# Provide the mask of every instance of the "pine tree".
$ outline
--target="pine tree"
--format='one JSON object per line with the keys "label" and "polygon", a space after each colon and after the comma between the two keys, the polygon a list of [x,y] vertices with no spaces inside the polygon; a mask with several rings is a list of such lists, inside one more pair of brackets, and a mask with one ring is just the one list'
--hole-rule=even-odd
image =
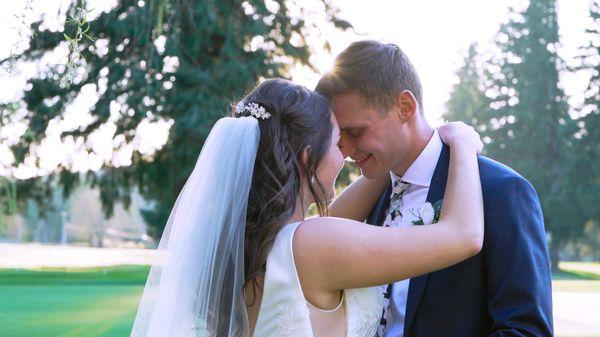
{"label": "pine tree", "polygon": [[574,167],[580,178],[580,183],[573,187],[577,191],[574,199],[578,204],[582,205],[584,221],[590,221],[597,226],[600,215],[600,210],[597,206],[597,200],[600,193],[600,167],[597,165],[600,155],[600,110],[600,0],[595,0],[590,3],[589,16],[589,25],[585,32],[588,37],[588,43],[580,49],[579,59],[582,63],[576,70],[588,71],[591,75],[587,88],[584,94],[585,98],[583,105],[578,112],[581,117],[578,121],[579,130],[576,136],[576,144]]}
{"label": "pine tree", "polygon": [[451,121],[462,121],[475,127],[480,133],[484,140],[489,139],[487,129],[487,123],[489,119],[491,100],[485,95],[484,88],[484,80],[486,79],[485,68],[479,54],[477,44],[472,44],[468,50],[464,57],[464,64],[456,73],[458,81],[452,88],[449,99],[446,104],[445,118]]}
{"label": "pine tree", "polygon": [[[337,13],[328,0],[322,0],[320,13],[285,0],[264,1],[252,0],[184,0],[175,2],[163,0],[119,0],[115,8],[88,22],[85,18],[86,10],[82,0],[75,0],[69,12],[76,14],[66,22],[61,32],[44,29],[41,21],[32,25],[33,35],[28,49],[16,57],[18,61],[35,61],[60,48],[66,38],[71,50],[71,62],[65,65],[57,65],[36,77],[30,79],[23,99],[27,112],[28,131],[13,148],[17,164],[22,162],[44,138],[50,122],[66,119],[65,110],[85,87],[94,89],[98,97],[90,112],[93,117],[90,123],[62,131],[61,140],[86,143],[88,152],[94,152],[89,145],[90,135],[105,126],[114,124],[114,151],[132,146],[131,165],[119,168],[111,161],[103,162],[102,171],[88,172],[87,177],[93,186],[99,186],[105,212],[110,215],[116,202],[130,204],[132,186],[138,186],[141,195],[155,206],[143,212],[153,237],[159,238],[171,208],[193,166],[212,124],[227,112],[230,102],[240,97],[261,78],[290,76],[290,69],[293,64],[309,65],[310,48],[306,39],[308,32],[315,28],[312,20],[318,15],[324,15],[324,20],[340,28],[348,28],[350,24],[337,18]],[[73,166],[68,163],[57,168],[48,179],[35,178],[20,182],[18,187],[19,197],[28,197],[36,193],[40,199],[47,199],[52,181],[59,180],[66,197],[80,182],[79,175],[73,173]],[[142,122],[172,122],[166,145],[155,154],[143,154],[136,145],[136,131]],[[40,186],[45,186],[46,191],[39,191]]]}
{"label": "pine tree", "polygon": [[568,240],[575,237],[581,232],[583,224],[573,220],[575,216],[580,213],[580,209],[569,202],[577,176],[571,169],[569,163],[573,162],[573,141],[576,130],[575,123],[570,116],[567,98],[559,84],[559,72],[565,69],[564,63],[556,52],[559,44],[558,27],[555,0],[531,0],[524,11],[511,10],[511,16],[508,22],[501,27],[496,43],[502,54],[497,63],[499,72],[492,73],[493,83],[489,89],[495,92],[492,104],[492,117],[489,121],[493,134],[492,141],[487,147],[489,155],[511,166],[532,182],[538,193],[542,204],[546,228],[550,235],[552,267],[557,268],[560,248]]}

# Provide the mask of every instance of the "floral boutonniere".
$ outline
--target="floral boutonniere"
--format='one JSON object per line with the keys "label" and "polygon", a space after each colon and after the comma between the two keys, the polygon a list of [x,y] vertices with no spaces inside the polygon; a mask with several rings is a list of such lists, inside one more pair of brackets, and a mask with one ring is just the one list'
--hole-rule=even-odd
{"label": "floral boutonniere", "polygon": [[411,211],[415,217],[418,219],[411,222],[415,225],[427,225],[439,222],[443,198],[433,204],[427,202],[420,207],[417,211],[417,215],[412,209]]}

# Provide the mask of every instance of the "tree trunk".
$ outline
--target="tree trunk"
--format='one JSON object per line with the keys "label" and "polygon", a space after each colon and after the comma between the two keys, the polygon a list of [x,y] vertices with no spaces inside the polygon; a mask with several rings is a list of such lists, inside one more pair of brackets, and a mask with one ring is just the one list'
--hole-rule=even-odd
{"label": "tree trunk", "polygon": [[562,244],[563,243],[559,241],[554,238],[551,241],[550,249],[550,253],[551,267],[552,272],[556,272],[559,271],[559,267],[560,257],[559,257]]}

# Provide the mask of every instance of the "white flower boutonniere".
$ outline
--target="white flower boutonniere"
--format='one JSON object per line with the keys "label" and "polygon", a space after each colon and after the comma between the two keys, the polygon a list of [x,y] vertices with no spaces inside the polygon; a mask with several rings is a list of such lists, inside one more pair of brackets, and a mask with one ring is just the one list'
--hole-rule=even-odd
{"label": "white flower boutonniere", "polygon": [[420,207],[417,211],[417,215],[413,213],[418,219],[411,222],[415,225],[427,225],[439,222],[442,203],[442,199],[432,204],[427,202]]}

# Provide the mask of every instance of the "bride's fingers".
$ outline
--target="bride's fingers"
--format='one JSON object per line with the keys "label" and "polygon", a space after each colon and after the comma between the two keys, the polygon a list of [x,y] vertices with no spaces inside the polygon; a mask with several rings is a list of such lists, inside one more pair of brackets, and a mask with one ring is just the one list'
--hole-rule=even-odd
{"label": "bride's fingers", "polygon": [[453,125],[452,127],[452,122],[446,122],[445,124],[438,128],[438,131],[440,136],[442,140],[445,144],[450,144]]}
{"label": "bride's fingers", "polygon": [[473,127],[462,122],[449,122],[439,128],[438,131],[443,142],[450,145],[456,141],[461,141],[470,143],[474,146],[478,154],[482,154],[481,153],[483,149],[483,144],[480,136]]}
{"label": "bride's fingers", "polygon": [[468,138],[469,136],[472,141],[473,146],[474,145],[476,152],[478,155],[482,153],[484,145],[481,138],[480,134],[471,126],[465,125],[468,130]]}
{"label": "bride's fingers", "polygon": [[440,127],[438,130],[441,138],[447,144],[451,144],[454,140],[458,139],[463,138],[463,139],[468,137],[469,130],[469,126],[461,122],[448,122]]}
{"label": "bride's fingers", "polygon": [[477,138],[476,146],[476,150],[478,155],[480,155],[482,153],[484,146],[484,145],[479,134],[477,134],[478,140]]}
{"label": "bride's fingers", "polygon": [[484,146],[481,136],[472,126],[468,126],[471,134],[473,135],[474,144],[476,149],[477,154],[481,154],[483,150]]}

